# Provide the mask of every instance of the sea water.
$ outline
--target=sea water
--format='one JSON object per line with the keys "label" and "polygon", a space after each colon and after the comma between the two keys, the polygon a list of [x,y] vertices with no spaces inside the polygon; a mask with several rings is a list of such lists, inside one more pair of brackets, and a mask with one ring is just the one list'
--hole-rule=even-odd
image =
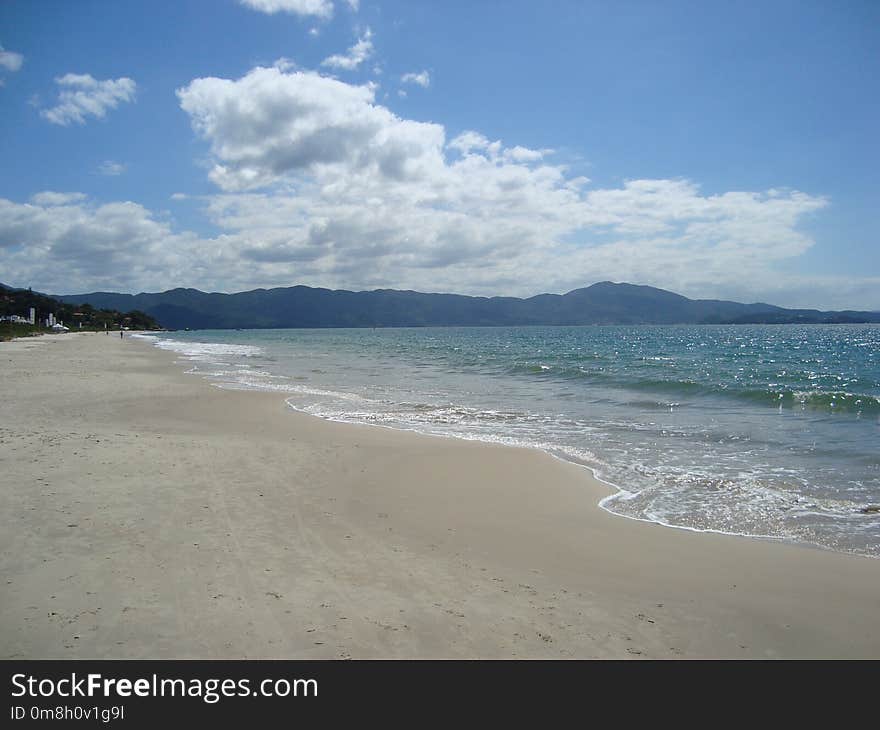
{"label": "sea water", "polygon": [[612,326],[205,331],[164,333],[151,337],[157,346],[179,353],[193,371],[228,387],[279,391],[296,410],[337,421],[373,424],[440,435],[537,448],[588,467],[614,487],[601,506],[616,514],[676,527],[791,540],[864,555],[880,556],[880,513],[870,508],[880,505],[880,325],[777,325],[773,326]]}

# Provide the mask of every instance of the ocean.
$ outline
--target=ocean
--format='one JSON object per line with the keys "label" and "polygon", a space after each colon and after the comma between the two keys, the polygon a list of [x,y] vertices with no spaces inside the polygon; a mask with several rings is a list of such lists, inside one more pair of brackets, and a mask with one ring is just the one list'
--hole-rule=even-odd
{"label": "ocean", "polygon": [[614,492],[599,504],[614,514],[680,528],[793,541],[863,555],[880,556],[880,499],[880,325],[759,325],[751,326],[614,326],[203,331],[162,333],[148,337],[159,347],[177,353],[191,371],[224,387],[278,391],[291,408],[335,421],[372,424],[425,433],[537,448],[592,469]]}

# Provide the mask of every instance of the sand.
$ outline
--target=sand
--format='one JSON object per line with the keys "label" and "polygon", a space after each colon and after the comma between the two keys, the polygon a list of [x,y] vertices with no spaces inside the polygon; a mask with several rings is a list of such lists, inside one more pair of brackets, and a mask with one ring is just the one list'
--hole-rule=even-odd
{"label": "sand", "polygon": [[92,334],[68,334],[0,344],[0,658],[675,658],[880,657],[880,561],[778,542],[671,529],[610,515],[596,506],[608,489],[583,469],[538,452],[325,421],[289,410],[281,394],[224,390],[186,372],[173,356],[136,339]]}

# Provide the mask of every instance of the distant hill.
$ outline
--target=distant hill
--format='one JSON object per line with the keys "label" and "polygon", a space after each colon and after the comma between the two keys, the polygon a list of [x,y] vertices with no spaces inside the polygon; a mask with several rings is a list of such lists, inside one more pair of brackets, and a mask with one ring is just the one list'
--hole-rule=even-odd
{"label": "distant hill", "polygon": [[36,309],[36,329],[40,328],[40,323],[51,313],[56,319],[62,321],[71,328],[82,326],[91,329],[115,328],[122,325],[135,329],[155,329],[160,326],[152,317],[144,313],[127,308],[102,307],[85,303],[80,307],[78,302],[63,301],[31,290],[11,287],[0,283],[0,317],[11,315],[27,316],[30,308]]}
{"label": "distant hill", "polygon": [[879,312],[823,312],[816,310],[792,310],[761,303],[749,304],[711,300],[694,300],[660,289],[623,283],[603,282],[562,295],[544,294],[525,299],[509,297],[478,297],[393,290],[351,291],[296,286],[287,288],[261,289],[231,294],[207,293],[192,289],[175,289],[159,293],[123,294],[104,292],[56,297],[65,302],[124,311],[136,309],[149,315],[169,329],[290,328],[432,326],[569,325],[608,324],[673,324],[795,322],[801,323],[880,322]]}

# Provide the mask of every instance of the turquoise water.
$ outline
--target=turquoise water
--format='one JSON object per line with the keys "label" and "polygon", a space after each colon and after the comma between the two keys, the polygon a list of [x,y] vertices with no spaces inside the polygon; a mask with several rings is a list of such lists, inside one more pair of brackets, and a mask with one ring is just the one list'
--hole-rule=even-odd
{"label": "turquoise water", "polygon": [[880,503],[880,326],[876,325],[790,326],[641,326],[208,331],[169,333],[154,338],[158,346],[178,352],[196,372],[227,386],[282,391],[293,408],[338,421],[377,424],[465,438],[536,447],[590,467],[618,490],[601,505],[614,513],[678,527],[793,540],[860,554],[880,555],[880,515],[864,509]]}

